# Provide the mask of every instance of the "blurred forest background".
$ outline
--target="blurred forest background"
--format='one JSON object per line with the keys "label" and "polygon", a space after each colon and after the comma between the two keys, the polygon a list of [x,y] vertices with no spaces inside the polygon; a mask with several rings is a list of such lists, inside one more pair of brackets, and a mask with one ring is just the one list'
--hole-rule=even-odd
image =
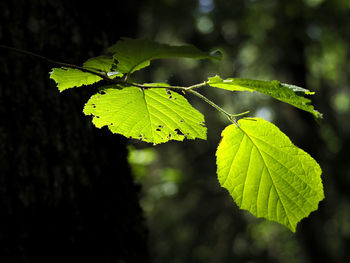
{"label": "blurred forest background", "polygon": [[[225,57],[219,62],[180,59],[153,61],[151,66],[135,76],[138,81],[189,85],[199,83],[216,74],[224,78],[237,77],[279,81],[297,85],[316,92],[312,99],[316,109],[325,115],[319,124],[309,114],[260,94],[234,93],[206,88],[201,91],[229,112],[236,113],[251,110],[250,116],[259,116],[276,124],[298,146],[312,155],[321,165],[326,198],[321,202],[318,210],[300,222],[295,235],[279,224],[258,219],[237,207],[226,190],[220,187],[216,177],[215,153],[221,132],[228,123],[226,118],[196,98],[187,96],[191,103],[205,115],[208,129],[208,141],[171,142],[154,147],[137,141],[125,140],[117,135],[111,136],[108,130],[96,130],[81,112],[89,91],[76,90],[59,95],[53,84],[49,83],[47,74],[49,67],[31,59],[2,53],[0,74],[8,73],[12,76],[1,75],[0,108],[6,100],[7,109],[0,114],[18,124],[2,123],[1,130],[1,212],[8,221],[1,225],[0,242],[6,242],[1,251],[2,262],[32,262],[42,251],[34,255],[28,238],[49,221],[46,231],[38,245],[45,244],[51,233],[69,236],[60,239],[61,245],[69,243],[81,245],[54,249],[47,245],[48,254],[69,251],[58,258],[67,262],[65,255],[77,250],[75,257],[76,261],[93,259],[97,262],[145,262],[166,263],[263,262],[297,263],[320,262],[349,262],[350,258],[350,93],[350,0],[232,0],[156,0],[126,1],[112,5],[70,1],[1,1],[0,43],[33,51],[63,62],[80,64],[90,57],[98,55],[122,36],[147,38],[170,44],[192,44],[203,50],[221,49]],[[48,122],[33,133],[28,117],[17,118],[15,105],[38,113],[29,120],[35,124]],[[133,180],[127,167],[125,146],[129,149],[128,159],[131,166]],[[55,217],[64,219],[64,225],[57,229]],[[136,185],[142,185],[140,201],[143,217],[137,203],[140,189]],[[19,88],[12,94],[4,84]],[[147,230],[149,255],[144,249]],[[24,178],[26,166],[34,169]],[[21,221],[23,216],[30,216],[29,224]],[[26,69],[34,64],[30,75],[26,75]],[[6,131],[8,127],[16,130],[16,135]],[[37,97],[28,94],[30,88],[34,90]],[[37,223],[43,210],[46,216]],[[43,167],[41,163],[46,157],[49,161]],[[16,150],[21,143],[29,146]],[[113,167],[115,160],[123,166]],[[27,139],[13,143],[22,136]],[[64,262],[57,259],[46,262]],[[22,158],[29,158],[23,165]],[[63,138],[61,145],[55,142]],[[63,218],[62,213],[71,214]],[[49,153],[56,150],[56,156]],[[33,150],[32,145],[40,145]]]}
{"label": "blurred forest background", "polygon": [[350,0],[287,0],[283,1],[235,0],[200,0],[196,1],[156,0],[145,2],[140,10],[138,37],[146,37],[168,43],[191,43],[204,50],[219,48],[224,52],[224,59],[218,62],[182,60],[156,61],[142,79],[146,81],[168,81],[174,84],[189,85],[201,82],[209,76],[240,77],[267,80],[276,80],[301,86],[316,92],[311,98],[316,108],[325,115],[323,121],[318,125],[311,115],[300,111],[288,105],[274,101],[263,94],[233,93],[206,88],[203,93],[229,111],[237,113],[251,109],[251,116],[259,116],[273,122],[290,137],[295,144],[311,154],[321,165],[326,198],[320,204],[320,209],[299,223],[296,235],[280,225],[255,218],[235,205],[228,192],[219,186],[216,178],[215,153],[221,132],[228,123],[225,117],[195,98],[188,98],[205,115],[208,129],[208,141],[187,141],[183,143],[173,143],[141,149],[145,144],[134,144],[129,158],[133,165],[134,174],[143,186],[142,206],[146,214],[150,236],[151,262],[169,262],[173,263],[188,262],[299,262],[350,262],[350,163],[350,4]]}

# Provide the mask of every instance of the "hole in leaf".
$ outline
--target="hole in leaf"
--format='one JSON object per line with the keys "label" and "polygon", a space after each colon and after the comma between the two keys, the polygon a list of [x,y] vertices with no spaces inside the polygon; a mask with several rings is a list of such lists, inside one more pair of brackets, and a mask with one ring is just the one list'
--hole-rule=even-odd
{"label": "hole in leaf", "polygon": [[169,133],[167,137],[169,140],[171,138],[171,134]]}
{"label": "hole in leaf", "polygon": [[171,91],[169,90],[166,91],[168,95],[171,95]]}
{"label": "hole in leaf", "polygon": [[161,131],[161,129],[165,126],[161,125],[158,125],[158,129],[157,127],[156,131]]}
{"label": "hole in leaf", "polygon": [[178,134],[176,135],[185,135],[178,129],[173,130]]}
{"label": "hole in leaf", "polygon": [[182,120],[180,120],[180,123],[184,123],[184,121]]}
{"label": "hole in leaf", "polygon": [[200,126],[205,127],[206,127],[204,122],[200,122]]}
{"label": "hole in leaf", "polygon": [[107,92],[103,91],[98,92],[102,95],[107,94],[105,93]]}

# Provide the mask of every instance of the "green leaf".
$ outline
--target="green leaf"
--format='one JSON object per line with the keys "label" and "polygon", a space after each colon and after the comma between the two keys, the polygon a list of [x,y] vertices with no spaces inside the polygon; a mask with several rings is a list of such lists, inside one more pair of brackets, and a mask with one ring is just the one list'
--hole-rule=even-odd
{"label": "green leaf", "polygon": [[98,76],[91,73],[81,71],[81,70],[70,68],[53,68],[51,72],[50,73],[50,78],[54,80],[59,85],[57,85],[60,91],[61,92],[65,90],[70,88],[79,87],[83,85],[89,85],[97,82],[101,80],[102,80],[102,78]]}
{"label": "green leaf", "polygon": [[105,56],[97,56],[99,57],[95,57],[88,59],[85,63],[84,61],[83,67],[89,69],[104,72],[110,72],[114,63],[113,58]]}
{"label": "green leaf", "polygon": [[[164,88],[143,89],[136,87],[129,87],[123,88],[116,86],[107,86],[99,93],[91,97],[85,106],[84,111],[85,115],[92,115],[95,126],[99,128],[106,126],[114,133],[118,133],[130,138],[138,139],[155,144],[163,143],[172,140],[182,141],[184,138],[191,139],[199,138],[206,139],[206,128],[204,124],[204,118],[202,114],[192,107],[184,97],[177,93]],[[151,86],[169,86],[166,84],[155,83],[157,84],[148,84]]]}
{"label": "green leaf", "polygon": [[[300,87],[288,84],[281,83],[278,81],[266,81],[246,79],[236,78],[231,78],[223,80],[220,76],[217,76],[209,78],[208,85],[215,87],[232,91],[249,91],[251,92],[256,91],[270,96],[274,98],[294,106],[300,109],[311,113],[317,118],[322,118],[322,114],[315,110],[313,106],[309,104],[312,103],[310,99],[303,97],[303,95],[310,95],[314,94],[314,93]],[[297,95],[301,94],[302,96]]]}
{"label": "green leaf", "polygon": [[226,127],[222,133],[222,139],[217,150],[217,169],[218,179],[222,187],[227,189],[239,207],[249,211],[256,216],[265,218],[283,224],[295,233],[297,223],[314,211],[318,209],[318,204],[324,197],[323,187],[321,179],[321,169],[316,161],[308,154],[294,145],[287,136],[271,123],[259,118],[246,118],[238,121],[238,126],[233,124]]}
{"label": "green leaf", "polygon": [[182,58],[205,59],[220,59],[220,55],[201,51],[195,47],[190,45],[178,46],[171,46],[166,44],[162,44],[148,40],[144,39],[135,39],[124,38],[116,43],[116,44],[109,48],[110,52],[114,53],[114,57],[118,62],[117,71],[124,73],[130,74],[138,70],[150,65],[150,61],[155,59],[170,58],[177,58],[184,57]]}

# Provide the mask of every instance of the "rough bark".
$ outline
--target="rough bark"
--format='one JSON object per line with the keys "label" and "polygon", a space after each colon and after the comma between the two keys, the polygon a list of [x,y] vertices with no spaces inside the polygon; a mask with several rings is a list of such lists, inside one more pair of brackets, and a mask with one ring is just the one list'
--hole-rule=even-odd
{"label": "rough bark", "polygon": [[[99,130],[92,126],[91,121],[82,114],[82,107],[94,89],[81,88],[60,94],[54,84],[48,77],[50,66],[42,61],[11,52],[0,50],[0,247],[0,262],[147,262],[146,239],[146,232],[141,210],[138,201],[138,187],[133,182],[127,160],[126,141],[118,135],[113,135],[106,129]],[[2,14],[0,18],[0,43],[39,53],[52,59],[80,65],[87,58],[97,55],[121,36],[133,36],[136,30],[136,25],[131,18],[126,25],[123,19],[116,10],[123,10],[123,15],[132,17],[137,15],[136,1],[130,1],[110,3],[82,1],[1,1],[0,8]]]}

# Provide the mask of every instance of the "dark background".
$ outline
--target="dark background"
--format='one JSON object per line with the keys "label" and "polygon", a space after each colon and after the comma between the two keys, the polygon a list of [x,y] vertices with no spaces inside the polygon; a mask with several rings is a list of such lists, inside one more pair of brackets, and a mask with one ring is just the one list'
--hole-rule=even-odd
{"label": "dark background", "polygon": [[[48,75],[51,66],[37,59],[0,50],[0,243],[0,262],[148,262],[252,262],[348,262],[350,257],[350,207],[349,203],[350,175],[349,153],[350,141],[350,93],[349,84],[350,2],[346,0],[269,0],[193,0],[189,1],[161,0],[125,1],[112,4],[102,1],[97,3],[76,1],[0,1],[0,43],[32,51],[56,60],[79,65],[88,58],[100,54],[122,36],[144,37],[171,44],[190,43],[204,50],[220,48],[225,55],[221,62],[181,60],[154,61],[150,68],[136,74],[138,81],[167,81],[172,84],[187,85],[198,83],[216,74],[226,77],[245,77],[267,80],[275,79],[304,87],[316,92],[312,99],[316,108],[325,115],[319,124],[308,114],[258,94],[234,93],[205,89],[201,92],[231,112],[239,113],[249,109],[252,116],[260,116],[275,123],[295,144],[311,154],[321,165],[326,197],[318,210],[299,223],[296,235],[278,224],[253,217],[236,206],[226,191],[220,187],[216,179],[215,152],[223,128],[228,124],[224,117],[195,98],[187,97],[205,116],[208,128],[208,141],[172,142],[154,147],[125,139],[118,135],[113,135],[106,129],[96,129],[82,113],[83,104],[94,91],[94,87],[69,90],[60,94]],[[131,170],[127,162],[127,144],[129,145]]]}
{"label": "dark background", "polygon": [[[48,74],[50,68],[54,66],[32,57],[1,50],[0,57],[0,210],[0,262],[147,262],[147,251],[146,246],[147,232],[139,202],[140,187],[133,183],[127,159],[126,140],[120,136],[114,136],[105,129],[100,130],[93,127],[90,120],[82,115],[82,107],[95,89],[72,90],[73,92],[60,94]],[[135,1],[126,1],[122,4],[116,1],[112,4],[102,1],[98,3],[86,1],[19,1],[0,1],[0,43],[34,52],[55,60],[81,65],[87,58],[98,55],[122,36],[135,37],[137,32],[137,20],[131,19],[127,24],[124,20],[130,17],[137,17],[139,3]],[[119,7],[123,10],[122,15],[117,15]]]}

